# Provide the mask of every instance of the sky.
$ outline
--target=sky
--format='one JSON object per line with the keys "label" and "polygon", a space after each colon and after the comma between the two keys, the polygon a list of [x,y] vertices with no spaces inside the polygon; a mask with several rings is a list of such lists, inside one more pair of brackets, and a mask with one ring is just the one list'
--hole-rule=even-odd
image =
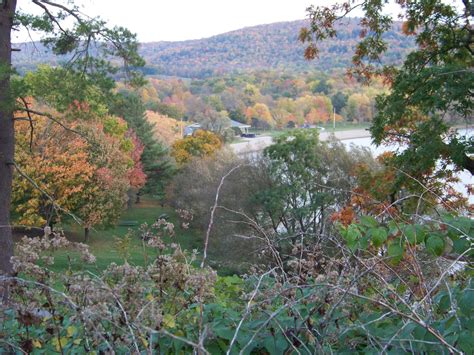
{"label": "sky", "polygon": [[[302,19],[306,17],[306,8],[312,4],[326,5],[335,1],[313,0],[76,0],[75,3],[82,5],[84,13],[90,16],[100,16],[113,25],[123,25],[138,35],[139,42],[164,41],[173,41],[203,38],[238,29],[245,27],[269,23]],[[18,6],[22,9],[30,11],[37,6],[31,4],[31,0],[18,0]],[[16,42],[28,41],[28,35],[24,33],[16,33]],[[64,0],[58,0],[64,4]]]}
{"label": "sky", "polygon": [[[204,38],[245,27],[276,22],[297,20],[306,18],[306,8],[311,5],[329,6],[338,0],[74,0],[74,2],[82,7],[83,13],[92,17],[99,16],[113,25],[121,25],[136,33],[140,42],[165,41],[175,41]],[[31,4],[31,0],[18,0],[18,7],[29,12],[33,12],[39,8]],[[26,32],[22,31],[14,33],[14,42],[24,42],[29,41],[29,36]],[[399,11],[398,7],[392,0],[386,11],[396,17]],[[443,0],[448,3],[460,3],[460,0]],[[59,3],[66,3],[71,0],[55,0]],[[356,10],[352,15],[360,16],[361,12]],[[33,35],[34,41],[40,38]]]}
{"label": "sky", "polygon": [[[113,25],[121,25],[136,33],[140,42],[165,41],[175,41],[204,38],[245,27],[284,21],[289,21],[303,19],[307,17],[306,8],[311,5],[322,5],[329,6],[338,0],[74,0],[75,4],[81,6],[83,13],[93,17],[99,16]],[[32,4],[31,0],[18,0],[18,8],[25,10],[30,13],[38,10],[38,6]],[[25,31],[14,33],[14,42],[24,42],[29,41],[29,36]],[[398,12],[397,6],[391,3],[388,7],[388,12],[395,16]],[[55,0],[59,3],[66,3],[71,0]],[[360,16],[361,12],[357,10],[353,15]],[[33,35],[34,40],[40,39]]]}

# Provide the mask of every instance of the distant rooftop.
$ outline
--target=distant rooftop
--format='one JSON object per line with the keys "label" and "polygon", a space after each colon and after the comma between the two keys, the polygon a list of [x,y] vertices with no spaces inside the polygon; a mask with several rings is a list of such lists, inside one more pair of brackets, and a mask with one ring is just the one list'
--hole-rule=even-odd
{"label": "distant rooftop", "polygon": [[250,128],[251,126],[247,124],[244,124],[240,122],[233,120],[231,120],[231,127],[240,128]]}

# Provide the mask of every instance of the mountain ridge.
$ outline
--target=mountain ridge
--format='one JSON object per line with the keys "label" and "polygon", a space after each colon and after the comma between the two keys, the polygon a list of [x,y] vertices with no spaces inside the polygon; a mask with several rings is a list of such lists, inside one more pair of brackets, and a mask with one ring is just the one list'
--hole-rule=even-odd
{"label": "mountain ridge", "polygon": [[[140,44],[140,53],[146,61],[145,74],[194,78],[201,78],[236,72],[267,69],[300,72],[319,70],[326,71],[347,67],[351,62],[353,50],[360,37],[359,18],[348,18],[337,23],[338,37],[320,43],[320,57],[313,61],[306,61],[303,56],[305,45],[298,41],[299,30],[308,24],[308,20],[287,21],[246,27],[205,38],[180,41],[164,41],[148,42]],[[414,46],[413,40],[401,34],[401,22],[394,22],[392,29],[385,34],[389,47],[384,60],[385,64],[400,64],[404,57]],[[26,50],[22,52],[15,52],[13,59],[21,71],[30,70],[41,63],[57,64],[68,57],[56,57],[41,45],[43,52],[32,55],[31,45],[26,45]]]}

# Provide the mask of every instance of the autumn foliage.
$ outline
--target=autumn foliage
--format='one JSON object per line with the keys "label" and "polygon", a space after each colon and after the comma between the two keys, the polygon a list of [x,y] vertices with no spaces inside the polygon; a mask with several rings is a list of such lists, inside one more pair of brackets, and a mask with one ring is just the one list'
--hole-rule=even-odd
{"label": "autumn foliage", "polygon": [[149,122],[155,125],[154,135],[156,139],[163,143],[167,146],[171,146],[175,141],[182,138],[182,132],[184,129],[185,125],[184,123],[170,117],[148,110],[146,113],[146,117]]}
{"label": "autumn foliage", "polygon": [[13,185],[13,201],[17,223],[29,226],[40,226],[57,223],[66,215],[80,222],[87,228],[116,222],[119,217],[127,198],[127,191],[131,188],[140,188],[145,184],[146,180],[141,161],[143,145],[132,130],[128,129],[127,124],[119,118],[111,116],[100,117],[89,111],[82,104],[74,107],[74,111],[81,110],[81,116],[88,115],[88,120],[73,120],[69,111],[63,125],[53,124],[47,117],[32,115],[31,126],[29,120],[18,120],[16,125],[17,149],[15,158],[18,169]]}
{"label": "autumn foliage", "polygon": [[197,130],[193,135],[177,141],[173,145],[171,154],[175,159],[178,165],[183,165],[188,162],[194,157],[202,157],[211,155],[222,147],[222,142],[217,135],[209,131],[201,130]]}
{"label": "autumn foliage", "polygon": [[[83,198],[85,192],[92,183],[95,167],[89,162],[87,150],[89,147],[86,141],[73,133],[67,131],[56,125],[48,125],[44,119],[40,119],[36,122],[31,151],[29,146],[30,132],[30,125],[26,122],[19,122],[16,126],[18,148],[16,155],[16,162],[24,174],[29,176],[39,187],[32,186],[32,182],[18,175],[14,181],[13,196],[13,201],[19,224],[40,226],[51,221],[58,211],[59,206],[65,211],[73,211]],[[46,192],[49,198],[45,196]]]}

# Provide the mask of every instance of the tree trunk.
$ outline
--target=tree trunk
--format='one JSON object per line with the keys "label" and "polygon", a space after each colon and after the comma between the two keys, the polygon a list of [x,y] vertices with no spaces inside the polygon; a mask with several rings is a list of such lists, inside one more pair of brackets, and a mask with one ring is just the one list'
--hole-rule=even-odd
{"label": "tree trunk", "polygon": [[54,225],[56,224],[54,220],[53,222],[52,218],[48,223],[49,228],[50,227],[52,233],[54,230]]}
{"label": "tree trunk", "polygon": [[133,206],[133,199],[134,193],[133,189],[129,189],[127,193],[127,209],[130,210]]}
{"label": "tree trunk", "polygon": [[[13,17],[16,7],[16,0],[4,0],[2,5],[0,5],[0,274],[11,274],[12,270],[12,265],[10,260],[13,255],[13,245],[12,230],[10,224],[11,192],[12,188],[13,166],[15,138],[14,134],[13,109],[10,86],[11,64],[11,33],[13,22]],[[5,299],[7,294],[5,288],[0,288],[0,296]]]}
{"label": "tree trunk", "polygon": [[90,231],[89,227],[85,227],[84,230],[84,243],[88,243],[89,241],[89,235]]}

